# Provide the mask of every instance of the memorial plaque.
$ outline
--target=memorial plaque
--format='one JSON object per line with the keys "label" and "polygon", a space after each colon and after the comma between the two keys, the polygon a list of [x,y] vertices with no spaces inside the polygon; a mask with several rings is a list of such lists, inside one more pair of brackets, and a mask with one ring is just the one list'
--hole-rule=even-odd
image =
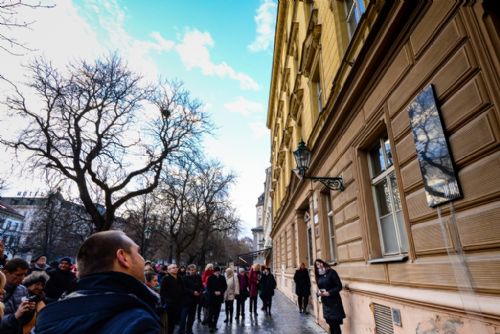
{"label": "memorial plaque", "polygon": [[441,121],[435,99],[432,85],[429,85],[411,102],[407,109],[409,116],[419,163],[424,183],[428,205],[434,207],[439,205],[462,197],[453,162],[449,152],[448,144],[445,137]]}

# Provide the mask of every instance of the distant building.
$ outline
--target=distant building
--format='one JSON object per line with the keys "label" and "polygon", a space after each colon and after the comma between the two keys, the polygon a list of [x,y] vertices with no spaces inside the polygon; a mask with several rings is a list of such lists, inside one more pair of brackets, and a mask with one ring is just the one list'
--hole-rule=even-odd
{"label": "distant building", "polygon": [[[500,326],[500,31],[499,0],[452,1],[398,0],[279,0],[267,121],[271,134],[273,222],[271,235],[273,244],[273,265],[279,290],[294,300],[293,275],[300,263],[306,262],[312,275],[314,259],[320,258],[334,265],[345,287],[341,293],[347,315],[341,328],[344,334],[373,333],[498,333]],[[311,153],[306,177],[342,177],[343,189],[336,191],[333,186],[295,175],[294,154],[303,141]],[[323,305],[313,298],[311,313],[322,326],[327,327],[322,314]]]}
{"label": "distant building", "polygon": [[270,167],[265,170],[266,174],[266,178],[264,184],[264,192],[259,197],[256,206],[256,220],[257,224],[256,227],[251,230],[253,234],[253,249],[256,255],[254,262],[270,265],[272,258],[271,256],[272,242],[270,235],[272,227],[272,200],[270,194],[271,167]]}
{"label": "distant building", "polygon": [[15,255],[20,251],[20,247],[25,238],[23,231],[24,221],[24,216],[19,212],[4,202],[0,201],[0,239],[2,239],[4,243],[5,249],[4,254],[8,256],[9,258]]}
{"label": "distant building", "polygon": [[[251,229],[253,236],[253,251],[258,252],[264,248],[264,243],[265,239],[264,238],[262,222],[262,218],[264,199],[264,194],[261,194],[258,199],[256,206],[256,219],[257,223],[256,227]],[[265,262],[260,254],[256,253],[256,258],[255,262],[261,263]]]}
{"label": "distant building", "polygon": [[66,256],[75,254],[67,254],[64,250],[76,250],[87,235],[88,236],[92,231],[93,227],[91,223],[90,217],[83,206],[71,201],[65,200],[59,192],[46,194],[39,192],[35,193],[25,192],[18,192],[19,196],[7,197],[2,197],[0,200],[19,214],[24,220],[20,226],[17,235],[16,255],[30,260],[32,256],[43,253],[49,257],[49,260],[53,260],[53,257]]}

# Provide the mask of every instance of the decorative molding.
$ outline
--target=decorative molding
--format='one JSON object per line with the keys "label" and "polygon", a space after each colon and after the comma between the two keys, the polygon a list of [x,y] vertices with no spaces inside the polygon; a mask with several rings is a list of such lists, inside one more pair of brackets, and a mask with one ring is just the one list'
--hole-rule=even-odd
{"label": "decorative molding", "polygon": [[293,56],[293,50],[294,42],[296,41],[298,30],[299,23],[297,22],[293,22],[291,26],[290,33],[290,37],[288,41],[287,50],[287,55],[292,56]]}
{"label": "decorative molding", "polygon": [[291,126],[287,126],[289,127],[286,127],[283,134],[284,134],[283,143],[284,141],[284,147],[288,147],[292,136],[293,131],[293,127]]}
{"label": "decorative molding", "polygon": [[311,17],[308,25],[307,34],[305,39],[303,43],[300,70],[304,76],[309,77],[315,57],[318,52],[320,45],[320,40],[321,36],[322,28],[320,24],[318,24],[318,10],[314,9],[311,14]]}
{"label": "decorative molding", "polygon": [[278,120],[282,118],[284,102],[281,98],[278,103],[277,118]]}
{"label": "decorative molding", "polygon": [[298,74],[296,78],[293,91],[291,95],[290,94],[289,106],[289,110],[291,118],[295,121],[297,121],[297,116],[299,111],[302,104],[302,102],[304,90],[299,88],[301,85],[301,74]]}
{"label": "decorative molding", "polygon": [[286,150],[282,149],[278,152],[278,157],[277,161],[278,165],[281,165],[283,162],[286,155]]}
{"label": "decorative molding", "polygon": [[284,71],[282,81],[282,92],[285,92],[287,95],[289,91],[289,83],[290,69],[288,66]]}

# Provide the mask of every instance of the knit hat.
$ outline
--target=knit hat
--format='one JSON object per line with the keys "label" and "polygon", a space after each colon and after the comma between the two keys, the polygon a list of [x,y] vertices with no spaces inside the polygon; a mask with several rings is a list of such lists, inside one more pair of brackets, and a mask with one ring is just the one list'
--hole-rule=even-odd
{"label": "knit hat", "polygon": [[222,269],[218,266],[217,266],[215,267],[214,268],[214,272],[220,272],[221,270]]}
{"label": "knit hat", "polygon": [[34,271],[29,275],[27,276],[23,279],[22,284],[26,287],[35,284],[39,282],[43,283],[45,285],[46,283],[49,279],[50,278],[48,274],[44,271]]}
{"label": "knit hat", "polygon": [[60,259],[59,262],[59,263],[64,262],[69,262],[67,263],[72,264],[72,261],[70,257],[64,257]]}
{"label": "knit hat", "polygon": [[37,262],[41,257],[47,257],[43,254],[39,254],[41,255],[38,255],[32,259],[33,262]]}

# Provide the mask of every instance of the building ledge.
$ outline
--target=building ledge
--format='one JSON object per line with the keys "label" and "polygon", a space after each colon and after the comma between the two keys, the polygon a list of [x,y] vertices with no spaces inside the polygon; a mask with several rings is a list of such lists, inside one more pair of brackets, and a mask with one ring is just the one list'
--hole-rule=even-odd
{"label": "building ledge", "polygon": [[394,300],[405,303],[432,306],[450,311],[456,311],[474,314],[484,317],[491,317],[497,319],[500,317],[499,298],[498,296],[478,294],[471,291],[456,291],[456,292],[432,289],[396,286],[384,284],[369,283],[353,281],[343,281],[346,291],[353,293],[360,292]]}
{"label": "building ledge", "polygon": [[383,263],[398,262],[403,262],[407,260],[409,256],[405,255],[397,255],[399,256],[394,256],[379,258],[368,260],[368,263],[371,264]]}

